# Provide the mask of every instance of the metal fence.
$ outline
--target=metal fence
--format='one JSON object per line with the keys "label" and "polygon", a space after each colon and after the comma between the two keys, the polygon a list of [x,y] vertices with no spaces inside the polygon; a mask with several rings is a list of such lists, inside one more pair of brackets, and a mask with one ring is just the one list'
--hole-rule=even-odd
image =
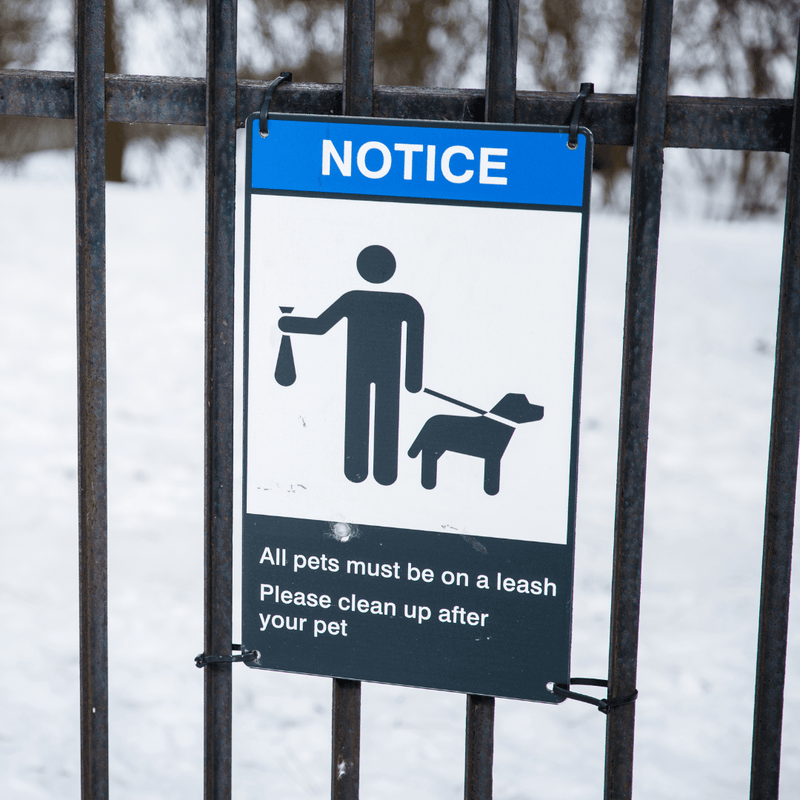
{"label": "metal fence", "polygon": [[[205,653],[230,654],[232,630],[233,400],[235,132],[263,98],[265,83],[236,80],[236,0],[208,0],[207,79],[104,75],[105,0],[77,0],[75,72],[0,71],[0,114],[76,120],[76,155],[79,414],[80,623],[82,795],[85,800],[108,798],[107,555],[105,290],[105,127],[107,121],[206,126]],[[585,103],[582,122],[593,131],[597,144],[634,145],[623,356],[609,665],[609,696],[627,696],[635,691],[636,677],[652,345],[664,147],[790,152],[767,489],[751,771],[751,799],[778,798],[790,575],[800,417],[800,138],[796,101],[667,96],[673,0],[645,0],[643,8],[637,95],[592,95]],[[557,124],[568,123],[576,95],[516,91],[518,0],[489,0],[486,91],[373,86],[375,0],[345,0],[344,84],[327,85],[298,82],[283,86],[271,105],[275,111],[425,119]],[[218,800],[231,796],[231,664],[212,664],[205,669],[205,797]],[[360,683],[333,680],[332,797],[357,799],[359,787]],[[492,793],[494,698],[467,696],[465,798],[486,800]],[[605,796],[617,800],[631,797],[635,707],[630,705],[610,710],[607,720]]]}

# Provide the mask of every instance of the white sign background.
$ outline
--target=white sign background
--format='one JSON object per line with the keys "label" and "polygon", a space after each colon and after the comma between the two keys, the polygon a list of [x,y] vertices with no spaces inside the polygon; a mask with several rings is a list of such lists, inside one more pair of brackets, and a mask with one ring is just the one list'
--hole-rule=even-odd
{"label": "white sign background", "polygon": [[[253,194],[251,198],[250,282],[246,489],[247,513],[463,534],[564,544],[567,540],[577,309],[582,214],[573,212]],[[492,497],[483,491],[483,460],[447,451],[438,461],[437,487],[429,491],[421,486],[421,455],[412,460],[406,453],[425,422],[436,414],[476,415],[423,392],[412,394],[401,388],[398,480],[391,486],[378,485],[371,475],[362,483],[351,483],[343,472],[346,345],[346,319],[323,335],[291,334],[298,380],[291,387],[280,386],[273,377],[281,338],[279,306],[293,306],[293,316],[316,317],[342,295],[354,289],[407,293],[419,302],[425,313],[423,386],[488,411],[507,393],[520,393],[545,409],[543,420],[518,425],[501,461],[500,492]],[[391,250],[398,264],[393,279],[377,287],[361,279],[355,262],[363,247],[378,244]]]}

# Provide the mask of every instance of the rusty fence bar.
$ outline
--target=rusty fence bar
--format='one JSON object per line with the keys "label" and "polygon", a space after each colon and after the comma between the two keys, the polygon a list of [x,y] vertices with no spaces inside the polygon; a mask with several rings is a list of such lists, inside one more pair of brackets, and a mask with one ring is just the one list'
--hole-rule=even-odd
{"label": "rusty fence bar", "polygon": [[[660,218],[666,102],[672,18],[672,0],[645,0],[642,20],[630,214],[619,441],[609,663],[609,697],[631,696],[636,687],[647,449],[656,280]],[[628,800],[632,795],[633,749],[635,706],[631,704],[610,711],[607,721],[605,792],[607,800]]]}
{"label": "rusty fence bar", "polygon": [[467,695],[465,779],[465,800],[490,800],[492,796],[493,784],[494,718],[495,712],[495,698],[476,695]]}
{"label": "rusty fence bar", "polygon": [[[343,81],[341,91],[341,114],[348,116],[371,116],[373,112],[374,53],[375,47],[375,0],[345,0],[345,33],[343,47]],[[359,800],[360,773],[361,682],[334,678],[332,682],[332,726],[331,793],[332,800]]]}
{"label": "rusty fence bar", "polygon": [[106,800],[109,792],[108,745],[107,530],[107,426],[105,264],[105,95],[104,78],[105,0],[83,0],[77,4],[75,19],[76,51],[75,67],[76,175],[77,303],[78,337],[78,436],[79,526],[81,788],[83,800]]}
{"label": "rusty fence bar", "polygon": [[[230,655],[232,638],[233,399],[234,347],[234,224],[235,210],[236,28],[237,12],[235,0],[208,0],[207,48],[206,153],[206,235],[205,430],[205,624],[204,653]],[[227,800],[231,795],[232,686],[231,681],[231,664],[213,664],[205,667],[205,800]]]}
{"label": "rusty fence bar", "polygon": [[373,90],[375,31],[375,0],[345,0],[345,31],[343,55],[342,113],[347,116],[371,116],[373,112]]}
{"label": "rusty fence bar", "polygon": [[516,81],[519,17],[519,0],[490,0],[488,20],[487,61],[485,104],[485,119],[490,122],[511,123],[515,122],[516,92]]}
{"label": "rusty fence bar", "polygon": [[[516,91],[516,73],[518,42],[519,0],[490,0],[488,19],[485,100],[485,119],[492,122],[513,123],[515,119]],[[464,800],[491,800],[493,791],[493,762],[495,702],[494,698],[477,695],[466,695],[466,726]]]}
{"label": "rusty fence bar", "polygon": [[333,800],[353,800],[358,799],[360,774],[361,683],[357,681],[337,679],[333,679],[332,722],[331,796]]}
{"label": "rusty fence bar", "polygon": [[359,795],[360,775],[361,686],[361,682],[334,678],[332,682],[332,743],[331,766],[331,800],[357,800]]}
{"label": "rusty fence bar", "polygon": [[795,82],[792,139],[787,186],[787,195],[776,348],[772,415],[768,469],[754,712],[750,800],[778,800],[779,790],[781,744],[788,628],[789,601],[800,426],[800,121],[798,105],[800,98],[800,49],[799,45]]}

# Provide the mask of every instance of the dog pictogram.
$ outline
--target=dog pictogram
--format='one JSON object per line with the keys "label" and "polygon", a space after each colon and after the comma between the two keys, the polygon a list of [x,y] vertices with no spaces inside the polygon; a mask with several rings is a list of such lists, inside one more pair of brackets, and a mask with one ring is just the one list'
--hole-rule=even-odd
{"label": "dog pictogram", "polygon": [[544,407],[529,403],[525,394],[507,393],[488,413],[426,389],[426,392],[479,412],[479,416],[472,417],[449,415],[435,415],[425,423],[408,451],[408,455],[413,458],[422,453],[421,481],[423,488],[432,489],[436,487],[438,460],[444,452],[450,451],[484,459],[484,491],[490,495],[497,495],[500,487],[500,468],[501,460],[515,430],[515,425],[541,420],[544,415]]}

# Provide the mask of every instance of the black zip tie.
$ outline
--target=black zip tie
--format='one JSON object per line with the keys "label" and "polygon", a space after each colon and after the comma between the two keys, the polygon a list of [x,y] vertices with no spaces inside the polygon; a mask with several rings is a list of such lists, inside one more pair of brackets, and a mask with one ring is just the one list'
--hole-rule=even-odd
{"label": "black zip tie", "polygon": [[198,668],[202,668],[210,664],[219,663],[231,663],[238,662],[249,663],[260,658],[260,654],[258,650],[249,651],[243,649],[242,645],[238,644],[232,644],[230,649],[241,651],[239,654],[225,655],[207,655],[202,653],[195,657],[195,663]]}
{"label": "black zip tie", "polygon": [[553,683],[548,685],[548,690],[560,697],[572,699],[595,705],[601,713],[607,714],[612,709],[634,703],[638,696],[638,690],[627,696],[616,698],[608,698],[600,699],[587,695],[570,691],[571,685],[593,686],[607,688],[609,680],[589,678],[571,678],[568,684]]}
{"label": "black zip tie", "polygon": [[292,79],[292,73],[288,72],[283,72],[271,82],[266,91],[260,111],[259,120],[259,131],[262,138],[268,137],[268,118],[270,105],[274,92],[278,85],[285,81],[290,83]]}
{"label": "black zip tie", "polygon": [[578,143],[578,130],[580,123],[580,117],[586,97],[594,92],[594,83],[581,83],[580,90],[573,107],[568,138],[567,147],[572,150],[577,149]]}

